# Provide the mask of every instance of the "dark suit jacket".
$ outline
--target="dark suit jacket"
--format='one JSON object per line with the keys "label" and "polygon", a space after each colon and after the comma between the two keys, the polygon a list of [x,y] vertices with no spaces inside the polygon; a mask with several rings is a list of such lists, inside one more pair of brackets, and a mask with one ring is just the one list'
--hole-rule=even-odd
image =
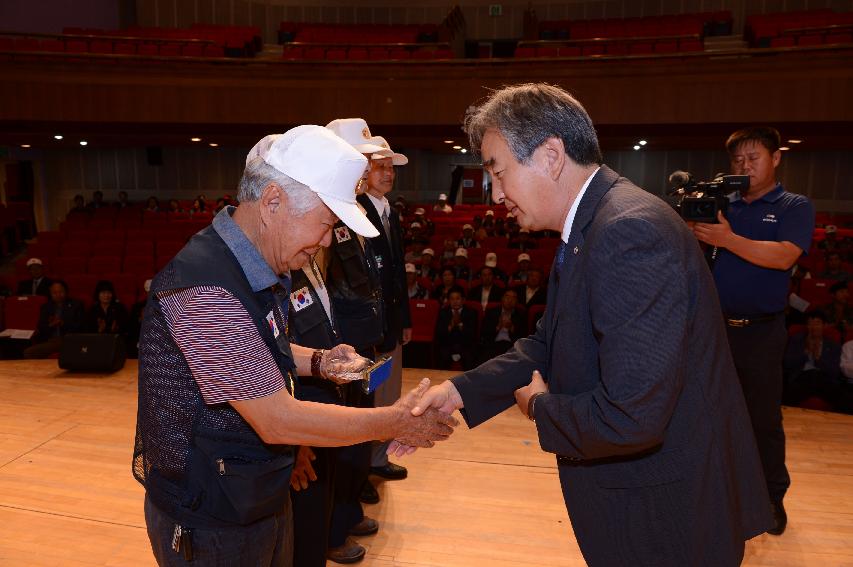
{"label": "dark suit jacket", "polygon": [[450,323],[452,319],[452,311],[450,307],[445,307],[440,310],[436,323],[435,334],[435,343],[438,347],[455,346],[474,347],[476,344],[478,321],[478,316],[475,310],[462,306],[460,315],[462,324],[461,328],[448,329]]}
{"label": "dark suit jacket", "polygon": [[745,541],[772,526],[769,500],[750,421],[729,348],[714,283],[694,236],[668,205],[603,166],[593,179],[578,207],[562,266],[552,270],[547,309],[533,336],[519,340],[507,353],[453,379],[464,401],[463,417],[473,427],[514,405],[514,390],[529,383],[535,368],[548,380],[550,392],[540,397],[535,406],[536,426],[542,450],[556,454],[563,493],[578,542],[589,566],[739,566]]}
{"label": "dark suit jacket", "polygon": [[[505,290],[504,289],[493,284],[489,292],[488,302],[491,303],[500,301]],[[478,285],[470,290],[466,299],[473,301],[481,302],[483,285]]]}
{"label": "dark suit jacket", "polygon": [[368,218],[380,233],[377,237],[369,239],[377,257],[385,307],[385,334],[384,343],[376,348],[381,352],[391,352],[402,339],[402,329],[411,327],[411,322],[405,273],[404,253],[402,243],[402,232],[399,221],[399,216],[392,209],[389,219],[391,230],[391,240],[387,238],[380,216],[367,194],[362,194],[356,198],[365,210]]}
{"label": "dark suit jacket", "polygon": [[[83,303],[77,300],[71,299],[66,299],[62,306],[62,314],[61,312],[62,325],[58,327],[60,337],[68,333],[77,333],[83,330],[85,319],[85,313]],[[49,325],[50,319],[58,314],[57,304],[52,301],[49,301],[41,306],[37,327],[36,340],[41,342],[53,337],[57,328]]]}
{"label": "dark suit jacket", "polygon": [[17,295],[38,295],[44,296],[49,298],[50,294],[49,289],[53,281],[46,277],[43,277],[37,286],[36,293],[34,294],[32,289],[33,279],[24,280],[19,282],[17,291]]}
{"label": "dark suit jacket", "polygon": [[[800,333],[789,338],[784,357],[783,364],[787,381],[794,381],[801,374],[808,359],[805,353],[806,341],[806,333]],[[841,350],[839,345],[824,337],[822,344],[822,349],[820,358],[814,361],[815,368],[824,373],[827,378],[833,381],[840,379],[840,368]]]}
{"label": "dark suit jacket", "polygon": [[[502,306],[496,306],[487,310],[480,326],[480,335],[482,344],[487,345],[494,342],[497,334],[497,328],[502,310]],[[512,314],[512,320],[513,328],[510,332],[510,340],[513,342],[527,335],[527,327],[526,316],[523,310],[517,307]]]}
{"label": "dark suit jacket", "polygon": [[519,304],[523,305],[527,308],[533,305],[545,305],[547,300],[547,291],[544,286],[540,286],[537,290],[531,297],[530,301],[526,301],[526,285],[520,285],[515,288],[517,295]]}

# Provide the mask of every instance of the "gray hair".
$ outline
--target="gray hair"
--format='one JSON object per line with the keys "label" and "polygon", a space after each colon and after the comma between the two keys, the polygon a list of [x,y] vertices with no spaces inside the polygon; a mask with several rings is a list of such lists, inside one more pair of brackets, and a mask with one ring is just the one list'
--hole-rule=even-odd
{"label": "gray hair", "polygon": [[601,164],[603,160],[594,127],[589,116],[581,104],[562,88],[544,83],[528,83],[508,87],[492,92],[481,106],[468,110],[463,127],[469,137],[472,151],[479,154],[484,134],[489,129],[496,129],[506,141],[515,159],[525,165],[536,149],[548,139],[554,137],[561,139],[565,147],[566,154],[579,165]]}
{"label": "gray hair", "polygon": [[271,184],[275,184],[285,192],[288,198],[288,210],[296,216],[302,216],[322,203],[318,195],[307,186],[294,180],[271,166],[261,157],[255,157],[248,161],[240,181],[237,196],[239,202],[250,202],[257,201],[266,187]]}

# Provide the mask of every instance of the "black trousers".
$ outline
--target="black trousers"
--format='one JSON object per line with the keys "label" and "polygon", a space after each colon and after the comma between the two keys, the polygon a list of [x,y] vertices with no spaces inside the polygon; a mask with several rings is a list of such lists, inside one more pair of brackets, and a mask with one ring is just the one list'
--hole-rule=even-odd
{"label": "black trousers", "polygon": [[727,326],[729,343],[752,423],[770,497],[773,502],[781,502],[790,486],[790,477],[785,464],[785,434],[783,429],[781,408],[783,388],[783,356],[787,341],[784,314],[779,314],[773,320],[742,327]]}
{"label": "black trousers", "polygon": [[288,567],[292,564],[293,536],[290,505],[289,500],[283,510],[279,513],[246,526],[211,529],[192,528],[192,542],[193,558],[191,562],[186,561],[182,552],[176,553],[172,548],[172,540],[177,521],[158,508],[146,496],[144,508],[147,531],[157,564],[162,567],[244,567],[250,565],[254,567]]}
{"label": "black trousers", "polygon": [[313,447],[312,449],[316,457],[312,464],[318,480],[309,483],[308,488],[297,491],[291,489],[291,499],[293,511],[293,528],[294,532],[293,565],[297,567],[325,567],[328,537],[333,505],[335,471],[338,448]]}

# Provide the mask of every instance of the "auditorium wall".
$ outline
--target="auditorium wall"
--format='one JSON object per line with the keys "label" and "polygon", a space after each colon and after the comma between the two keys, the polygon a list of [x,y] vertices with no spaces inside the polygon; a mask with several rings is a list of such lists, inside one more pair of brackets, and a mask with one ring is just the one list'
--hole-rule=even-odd
{"label": "auditorium wall", "polygon": [[[38,213],[40,229],[55,229],[64,217],[75,194],[82,193],[88,201],[95,190],[102,190],[108,200],[115,200],[119,190],[128,191],[131,201],[144,201],[152,194],[164,201],[170,198],[191,199],[202,193],[213,200],[225,193],[235,194],[248,148],[228,147],[183,147],[162,149],[162,166],[150,165],[145,148],[107,148],[87,147],[79,149],[35,152],[27,156],[34,160],[37,188],[41,209]],[[785,153],[779,171],[780,180],[792,191],[805,194],[814,200],[818,210],[853,212],[853,155],[848,151],[809,151],[796,149]],[[729,170],[724,151],[691,150],[641,151],[609,151],[605,150],[605,163],[644,188],[658,195],[665,194],[667,176],[676,169],[689,171],[698,179],[709,179],[714,173]],[[398,169],[396,190],[410,200],[430,201],[449,189],[451,170],[457,165],[478,163],[473,156],[440,154],[421,150],[403,150],[411,158],[410,165]]]}
{"label": "auditorium wall", "polygon": [[[471,39],[495,39],[518,38],[522,36],[523,12],[531,5],[539,20],[616,18],[649,16],[721,10],[730,10],[735,18],[735,33],[740,33],[746,16],[751,14],[829,8],[839,11],[853,11],[853,0],[572,0],[560,2],[531,2],[527,0],[459,0],[455,3],[444,0],[423,0],[416,2],[404,0],[363,0],[359,2],[327,0],[261,0],[136,0],[138,25],[153,26],[186,26],[194,22],[260,26],[267,42],[276,43],[279,21],[354,24],[405,24],[440,23],[454,3],[459,5],[465,17],[467,37]],[[502,5],[502,16],[489,16],[489,5]]]}

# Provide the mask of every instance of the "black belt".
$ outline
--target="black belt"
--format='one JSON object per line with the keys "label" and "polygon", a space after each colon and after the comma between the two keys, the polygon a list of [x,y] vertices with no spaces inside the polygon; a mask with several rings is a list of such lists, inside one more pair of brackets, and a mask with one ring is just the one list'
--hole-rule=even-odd
{"label": "black belt", "polygon": [[774,321],[782,312],[777,312],[779,313],[754,315],[727,315],[725,320],[727,325],[733,327],[745,327],[756,324]]}

